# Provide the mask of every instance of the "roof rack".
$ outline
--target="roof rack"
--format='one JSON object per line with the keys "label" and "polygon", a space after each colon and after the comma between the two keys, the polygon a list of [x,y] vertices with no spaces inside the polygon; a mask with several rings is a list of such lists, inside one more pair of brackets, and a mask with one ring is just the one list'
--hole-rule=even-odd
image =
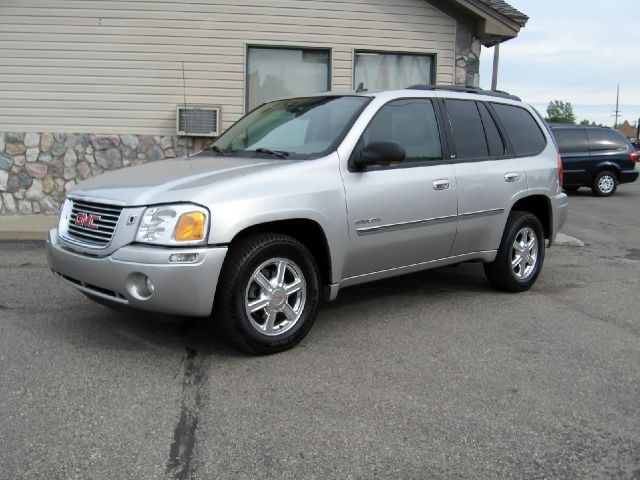
{"label": "roof rack", "polygon": [[496,90],[486,90],[479,87],[471,86],[467,85],[463,86],[459,85],[414,85],[407,88],[414,90],[440,90],[471,93],[509,99],[518,101],[522,100],[518,97],[505,92]]}

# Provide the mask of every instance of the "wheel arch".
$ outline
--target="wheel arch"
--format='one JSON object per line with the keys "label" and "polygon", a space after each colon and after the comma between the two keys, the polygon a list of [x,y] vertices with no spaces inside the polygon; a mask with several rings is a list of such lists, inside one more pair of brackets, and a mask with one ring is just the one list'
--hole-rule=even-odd
{"label": "wheel arch", "polygon": [[241,238],[258,233],[280,233],[296,239],[307,247],[317,262],[320,272],[322,285],[326,286],[332,283],[332,275],[333,271],[331,253],[327,236],[323,228],[317,221],[307,218],[300,217],[288,219],[268,221],[251,225],[244,228],[235,234],[230,243],[232,244]]}
{"label": "wheel arch", "polygon": [[599,163],[594,167],[589,180],[589,185],[594,181],[596,176],[601,172],[606,170],[611,171],[616,175],[616,178],[619,182],[622,169],[619,165],[613,162],[608,161],[604,161]]}
{"label": "wheel arch", "polygon": [[511,211],[515,210],[528,212],[536,216],[540,221],[543,227],[544,233],[546,239],[551,239],[553,234],[553,215],[551,201],[546,195],[531,195],[518,199],[512,206]]}

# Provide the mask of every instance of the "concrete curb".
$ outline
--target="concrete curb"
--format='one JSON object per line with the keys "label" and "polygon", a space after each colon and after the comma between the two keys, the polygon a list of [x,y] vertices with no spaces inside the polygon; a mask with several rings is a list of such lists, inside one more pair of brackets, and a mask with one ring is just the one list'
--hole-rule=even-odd
{"label": "concrete curb", "polygon": [[48,230],[57,224],[58,220],[58,216],[40,215],[20,215],[18,216],[0,216],[0,240],[46,240]]}
{"label": "concrete curb", "polygon": [[572,236],[561,233],[558,233],[555,240],[555,245],[569,246],[578,247],[583,247],[585,246],[584,242],[577,238]]}

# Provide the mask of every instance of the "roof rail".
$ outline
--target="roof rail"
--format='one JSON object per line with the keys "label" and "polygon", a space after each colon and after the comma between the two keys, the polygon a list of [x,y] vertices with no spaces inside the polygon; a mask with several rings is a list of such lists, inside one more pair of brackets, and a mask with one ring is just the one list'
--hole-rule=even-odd
{"label": "roof rail", "polygon": [[481,95],[491,96],[519,101],[522,100],[518,97],[502,91],[485,90],[479,87],[471,86],[467,85],[463,86],[459,85],[414,85],[406,88],[408,89],[419,90],[441,90],[459,92],[473,93]]}

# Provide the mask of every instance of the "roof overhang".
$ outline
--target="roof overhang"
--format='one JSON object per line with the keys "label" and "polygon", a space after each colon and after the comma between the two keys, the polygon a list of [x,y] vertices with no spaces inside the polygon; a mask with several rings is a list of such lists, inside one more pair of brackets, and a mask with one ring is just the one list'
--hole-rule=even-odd
{"label": "roof overhang", "polygon": [[489,47],[506,41],[516,37],[523,26],[505,15],[499,12],[485,3],[479,0],[452,0],[463,9],[472,14],[478,21],[477,35],[483,45]]}

